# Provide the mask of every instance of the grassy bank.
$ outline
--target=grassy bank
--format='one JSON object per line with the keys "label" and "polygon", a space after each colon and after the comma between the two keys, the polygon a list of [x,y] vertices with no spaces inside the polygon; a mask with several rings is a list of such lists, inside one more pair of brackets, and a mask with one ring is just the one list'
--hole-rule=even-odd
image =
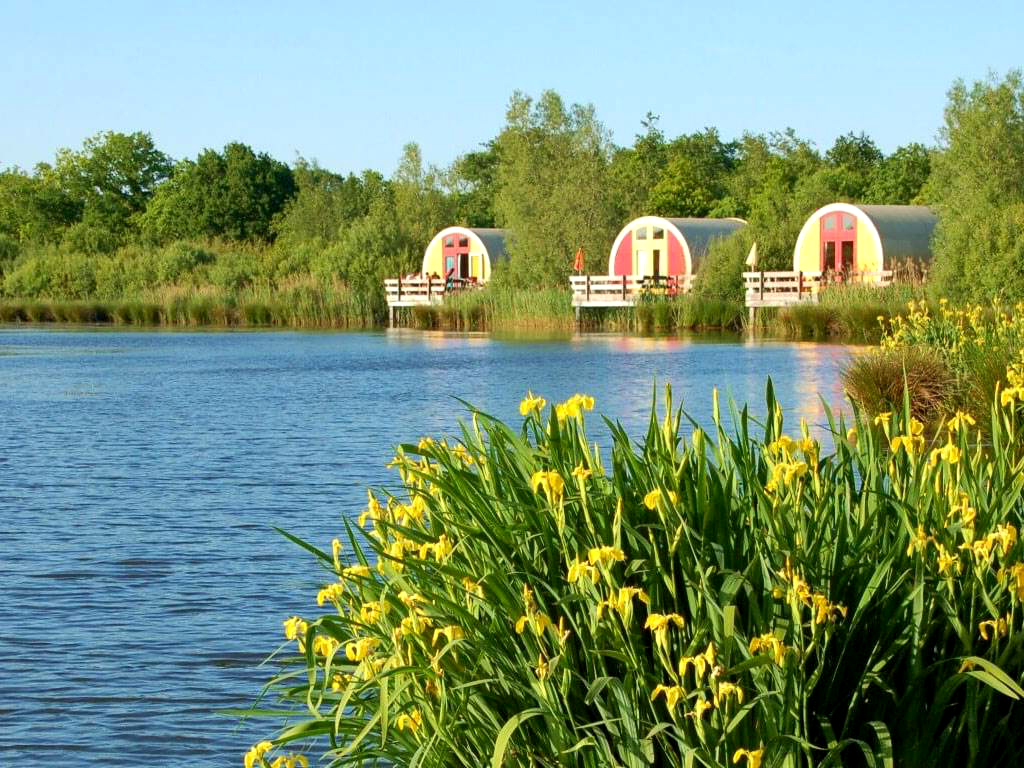
{"label": "grassy bank", "polygon": [[250,752],[255,765],[303,748],[325,753],[330,765],[465,766],[755,766],[894,765],[907,767],[1011,765],[1020,751],[1015,735],[1024,724],[1021,603],[1024,598],[1024,548],[1020,543],[1024,411],[1019,400],[988,402],[993,431],[986,448],[966,419],[956,418],[930,446],[908,407],[877,421],[855,415],[853,424],[831,423],[828,453],[803,427],[788,432],[770,386],[764,426],[730,405],[730,430],[716,407],[709,429],[683,434],[692,422],[668,403],[639,444],[613,428],[611,450],[603,454],[587,436],[584,416],[594,401],[581,395],[550,409],[531,395],[522,402],[523,424],[506,425],[476,413],[456,445],[428,439],[402,446],[394,460],[402,487],[379,500],[372,493],[358,534],[353,525],[326,550],[302,543],[317,559],[322,587],[307,615],[283,622],[292,655],[270,687],[282,701],[266,708],[275,736]]}
{"label": "grassy bank", "polygon": [[[205,327],[359,328],[384,326],[388,317],[381,284],[360,292],[336,278],[308,273],[288,273],[279,262],[265,263],[268,251],[253,251],[248,259],[231,252],[213,254],[179,243],[158,253],[160,258],[112,261],[120,270],[107,275],[101,262],[82,278],[68,261],[59,280],[39,281],[25,267],[6,282],[6,289],[37,287],[35,294],[0,296],[0,322],[109,323],[119,325],[167,327]],[[663,333],[709,329],[746,330],[781,338],[877,342],[881,331],[879,317],[887,321],[906,313],[908,301],[923,297],[921,283],[899,283],[881,289],[861,286],[831,286],[822,292],[819,303],[759,312],[755,328],[749,328],[743,303],[695,294],[676,297],[649,296],[641,299],[634,309],[586,309],[581,316],[582,330]],[[521,289],[492,284],[483,289],[450,294],[441,305],[402,309],[401,324],[423,329],[512,332],[521,331],[572,332],[577,326],[569,288]],[[274,268],[286,273],[272,278]]]}

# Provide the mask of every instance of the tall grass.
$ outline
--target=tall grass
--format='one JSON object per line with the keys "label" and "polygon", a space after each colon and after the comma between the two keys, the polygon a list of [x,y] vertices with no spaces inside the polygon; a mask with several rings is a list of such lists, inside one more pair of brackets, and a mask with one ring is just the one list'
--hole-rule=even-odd
{"label": "tall grass", "polygon": [[838,338],[854,341],[877,342],[882,332],[882,323],[906,314],[908,302],[924,298],[924,285],[919,281],[904,281],[880,287],[855,283],[827,285],[820,293],[818,303],[799,304],[770,311],[761,310],[758,330],[790,338],[813,339]]}
{"label": "tall grass", "polygon": [[577,323],[569,289],[515,289],[491,284],[480,290],[466,291],[447,296],[441,305],[413,308],[409,313],[409,323],[415,327],[454,330],[503,331],[570,331],[577,327],[593,331],[633,331],[666,333],[705,328],[740,330],[743,323],[743,305],[733,302],[687,295],[669,298],[658,296],[643,297],[633,308],[586,308]]}
{"label": "tall grass", "polygon": [[410,314],[412,324],[417,327],[467,331],[554,330],[568,331],[574,328],[575,322],[570,291],[550,288],[532,290],[518,289],[490,284],[479,290],[467,290],[446,295],[443,304],[413,308]]}
{"label": "tall grass", "polygon": [[113,300],[0,299],[0,322],[111,323],[121,325],[178,327],[252,327],[331,328],[367,327],[376,324],[379,319],[366,313],[362,303],[356,300],[350,289],[340,283],[326,284],[309,277],[287,279],[275,286],[250,286],[228,290],[211,286],[175,285],[163,286],[129,298]]}
{"label": "tall grass", "polygon": [[686,330],[713,329],[739,330],[743,327],[745,310],[743,304],[738,302],[713,298],[708,298],[693,294],[669,298],[655,297],[639,302],[636,307],[636,318],[637,330],[667,332]]}
{"label": "tall grass", "polygon": [[1016,737],[1024,722],[1021,600],[1024,596],[1024,547],[1019,540],[1024,482],[1023,397],[991,401],[992,441],[983,449],[967,419],[953,420],[930,452],[909,401],[894,415],[874,421],[854,410],[851,428],[829,415],[828,452],[802,428],[789,436],[769,381],[763,426],[731,404],[725,420],[716,403],[707,432],[666,401],[663,418],[654,413],[640,445],[611,423],[610,466],[587,434],[584,413],[594,402],[581,395],[550,409],[533,395],[522,401],[523,424],[507,425],[475,411],[456,444],[426,439],[400,447],[394,462],[402,481],[396,495],[373,496],[360,522],[325,551],[289,536],[317,558],[324,586],[307,616],[285,620],[286,647],[298,650],[270,685],[282,704],[265,712],[281,725],[274,738],[254,747],[249,759],[263,764],[304,746],[323,752],[329,765],[477,766],[881,766],[1010,765],[1021,752]]}

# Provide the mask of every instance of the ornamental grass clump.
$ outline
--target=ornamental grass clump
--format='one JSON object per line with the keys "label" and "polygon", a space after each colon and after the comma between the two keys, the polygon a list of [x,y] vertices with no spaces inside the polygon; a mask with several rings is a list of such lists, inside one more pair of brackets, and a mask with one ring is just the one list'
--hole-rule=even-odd
{"label": "ornamental grass clump", "polygon": [[987,422],[988,406],[997,390],[1007,387],[1006,371],[1024,352],[1024,305],[1017,305],[1011,312],[998,307],[986,310],[976,305],[953,308],[943,299],[934,311],[923,301],[909,301],[906,316],[878,317],[882,335],[879,347],[855,357],[843,373],[844,384],[851,397],[872,414],[900,407],[905,387],[909,390],[915,416],[929,422],[938,421],[958,409],[970,412],[981,421]]}
{"label": "ornamental grass clump", "polygon": [[253,765],[274,765],[304,749],[322,754],[329,765],[467,766],[872,766],[1007,765],[1020,752],[1015,737],[1023,725],[1024,547],[1019,539],[1024,481],[1024,385],[992,403],[990,444],[983,448],[974,418],[959,412],[932,438],[905,407],[870,419],[855,408],[850,425],[828,413],[827,440],[817,441],[805,424],[788,433],[769,381],[764,424],[730,404],[727,420],[716,402],[707,431],[674,408],[669,391],[662,418],[654,412],[640,444],[609,421],[610,450],[603,454],[588,436],[586,421],[594,400],[581,394],[553,406],[530,392],[520,405],[522,425],[512,427],[475,410],[456,443],[428,438],[400,447],[392,463],[402,482],[395,493],[370,493],[363,516],[326,550],[298,540],[322,565],[322,588],[309,597],[310,612],[283,621],[288,659],[268,688],[282,699],[280,729],[245,756]]}

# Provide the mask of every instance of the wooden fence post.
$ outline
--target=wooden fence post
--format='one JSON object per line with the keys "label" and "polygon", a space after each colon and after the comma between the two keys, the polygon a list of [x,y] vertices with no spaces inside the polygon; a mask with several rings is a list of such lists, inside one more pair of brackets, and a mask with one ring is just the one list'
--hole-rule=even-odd
{"label": "wooden fence post", "polygon": [[623,274],[622,279],[622,301],[625,302],[627,297],[627,276]]}
{"label": "wooden fence post", "polygon": [[589,304],[591,297],[591,278],[590,274],[586,274],[586,300]]}
{"label": "wooden fence post", "polygon": [[804,291],[803,271],[802,270],[798,272],[798,298],[802,298],[802,295]]}
{"label": "wooden fence post", "polygon": [[397,301],[401,301],[402,295],[402,280],[401,275],[398,276],[397,291]]}
{"label": "wooden fence post", "polygon": [[763,302],[764,288],[764,271],[762,270],[759,274],[759,300]]}

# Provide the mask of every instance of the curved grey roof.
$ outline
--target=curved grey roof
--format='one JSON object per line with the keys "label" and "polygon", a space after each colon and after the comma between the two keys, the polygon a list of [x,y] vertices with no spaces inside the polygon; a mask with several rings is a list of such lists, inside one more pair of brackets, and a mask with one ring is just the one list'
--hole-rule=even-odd
{"label": "curved grey roof", "polygon": [[882,246],[883,269],[891,269],[894,264],[911,260],[915,262],[929,262],[932,256],[931,247],[931,238],[937,222],[937,216],[927,206],[893,205],[857,205],[853,206],[860,210],[871,220],[879,234]]}
{"label": "curved grey roof", "polygon": [[697,272],[712,242],[717,238],[727,237],[747,225],[744,220],[736,218],[665,218],[671,223],[682,233],[690,250],[692,273]]}
{"label": "curved grey roof", "polygon": [[506,230],[495,228],[466,228],[481,240],[492,262],[503,259],[507,256],[506,243]]}

